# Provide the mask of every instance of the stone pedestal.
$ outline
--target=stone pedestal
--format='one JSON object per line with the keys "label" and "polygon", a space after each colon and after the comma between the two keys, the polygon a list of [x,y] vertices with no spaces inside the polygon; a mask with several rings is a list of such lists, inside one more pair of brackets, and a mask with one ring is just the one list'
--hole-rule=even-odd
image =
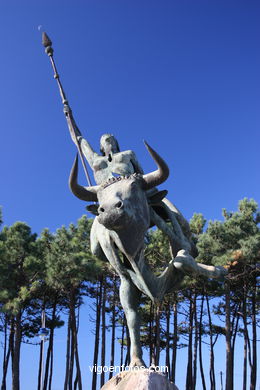
{"label": "stone pedestal", "polygon": [[100,390],[179,390],[163,373],[159,372],[155,372],[151,370],[147,369],[141,369],[137,370],[123,371],[118,374],[109,380]]}

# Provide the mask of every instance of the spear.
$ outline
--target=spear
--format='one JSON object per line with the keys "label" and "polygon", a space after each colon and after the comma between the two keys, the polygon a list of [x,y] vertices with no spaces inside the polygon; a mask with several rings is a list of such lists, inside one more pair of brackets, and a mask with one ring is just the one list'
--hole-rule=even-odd
{"label": "spear", "polygon": [[64,108],[64,114],[65,114],[69,129],[73,136],[75,140],[78,151],[83,167],[89,186],[91,186],[91,182],[90,178],[85,162],[79,141],[76,134],[77,126],[73,116],[72,111],[70,107],[58,74],[55,62],[53,56],[54,49],[52,47],[52,42],[48,36],[44,31],[42,34],[42,43],[45,48],[45,53],[49,56],[54,73],[54,78],[56,79]]}

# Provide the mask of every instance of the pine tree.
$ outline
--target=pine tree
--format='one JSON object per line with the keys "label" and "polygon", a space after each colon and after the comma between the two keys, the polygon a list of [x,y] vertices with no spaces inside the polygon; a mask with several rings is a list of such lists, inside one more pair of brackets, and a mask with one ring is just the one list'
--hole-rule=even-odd
{"label": "pine tree", "polygon": [[[0,255],[1,259],[0,264],[0,295],[1,309],[5,314],[6,318],[10,327],[9,340],[9,345],[12,364],[12,390],[19,390],[20,386],[20,355],[21,343],[24,336],[30,336],[31,327],[29,310],[31,301],[36,297],[39,284],[37,278],[38,272],[41,267],[37,251],[36,238],[36,234],[32,234],[29,226],[22,222],[18,222],[9,228],[4,227],[0,235]],[[5,366],[2,388],[5,388],[5,382],[6,368]],[[9,350],[5,357],[7,365],[9,357]]]}
{"label": "pine tree", "polygon": [[[225,286],[225,299],[223,303],[219,305],[219,310],[223,308],[226,320],[226,390],[233,390],[233,375],[235,342],[241,319],[244,319],[244,329],[245,345],[247,344],[250,349],[250,367],[251,371],[250,382],[250,390],[255,390],[256,384],[256,369],[257,355],[256,344],[257,340],[256,329],[256,316],[257,312],[256,308],[259,301],[259,281],[260,239],[260,233],[258,224],[260,219],[255,200],[242,199],[239,203],[238,212],[227,212],[224,208],[223,212],[224,222],[210,222],[205,234],[201,235],[198,240],[199,256],[200,261],[205,261],[212,264],[225,266],[229,271],[229,275],[226,279]],[[247,310],[251,314],[252,340],[252,349],[248,335],[246,315]],[[246,368],[246,359],[244,356],[244,372]],[[246,380],[244,375],[244,383],[243,387],[246,388]]]}

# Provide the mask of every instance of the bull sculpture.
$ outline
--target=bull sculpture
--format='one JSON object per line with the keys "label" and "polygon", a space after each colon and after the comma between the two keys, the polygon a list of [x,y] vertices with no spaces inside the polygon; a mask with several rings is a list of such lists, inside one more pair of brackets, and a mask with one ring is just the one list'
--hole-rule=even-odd
{"label": "bull sculpture", "polygon": [[[101,259],[108,260],[120,278],[120,300],[126,316],[131,343],[131,359],[130,366],[145,366],[142,357],[142,351],[140,341],[140,321],[138,311],[142,292],[153,300],[162,300],[165,294],[177,289],[186,274],[203,275],[210,278],[223,279],[225,272],[224,268],[204,265],[196,262],[186,249],[180,249],[160,276],[155,276],[149,266],[144,256],[144,239],[151,222],[153,210],[151,205],[160,203],[166,192],[157,192],[153,195],[149,195],[152,189],[164,182],[169,176],[169,168],[162,158],[145,142],[147,149],[157,165],[157,170],[144,175],[136,174],[125,176],[113,177],[103,184],[90,187],[80,186],[77,181],[78,169],[78,157],[74,162],[69,181],[71,192],[81,200],[99,202],[98,215],[94,220],[90,234],[91,248],[92,253]],[[176,249],[172,247],[172,253],[176,253]]]}

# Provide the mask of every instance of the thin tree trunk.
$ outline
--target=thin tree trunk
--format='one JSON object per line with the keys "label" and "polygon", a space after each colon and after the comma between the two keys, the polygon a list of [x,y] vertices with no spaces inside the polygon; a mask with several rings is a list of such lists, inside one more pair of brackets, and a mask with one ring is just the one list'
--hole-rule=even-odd
{"label": "thin tree trunk", "polygon": [[247,347],[247,341],[244,337],[244,351],[243,368],[243,390],[247,390],[247,352],[248,354]]}
{"label": "thin tree trunk", "polygon": [[156,308],[156,324],[155,341],[155,351],[156,349],[155,358],[155,365],[156,367],[159,366],[160,354],[160,317],[160,303],[157,303]]}
{"label": "thin tree trunk", "polygon": [[99,282],[99,288],[97,288],[96,297],[96,316],[95,337],[94,351],[93,362],[92,383],[92,390],[96,390],[97,382],[97,373],[96,369],[98,362],[99,343],[100,327],[100,309],[102,298],[103,283],[103,279],[101,278]]}
{"label": "thin tree trunk", "polygon": [[191,292],[189,299],[189,333],[188,352],[188,359],[186,375],[186,390],[192,390],[193,386],[192,367],[192,356],[193,336],[193,313],[194,315],[193,307],[193,303],[192,294]]}
{"label": "thin tree trunk", "polygon": [[73,379],[74,365],[75,357],[74,353],[75,347],[75,340],[73,335],[72,314],[71,309],[70,311],[70,336],[71,340],[70,351],[70,364],[69,368],[68,385],[68,390],[74,390],[72,389],[73,383]]}
{"label": "thin tree trunk", "polygon": [[5,390],[6,386],[5,375],[6,369],[7,351],[7,317],[8,316],[4,315],[4,343],[3,360],[3,376],[1,388]]}
{"label": "thin tree trunk", "polygon": [[70,323],[71,322],[70,313],[69,313],[67,329],[67,342],[66,359],[66,366],[65,377],[64,386],[64,390],[68,390],[69,373],[70,363],[70,358],[71,340]]}
{"label": "thin tree trunk", "polygon": [[12,353],[12,390],[20,390],[20,357],[21,337],[21,315],[22,317],[21,310],[17,315],[15,319],[14,341],[14,347]]}
{"label": "thin tree trunk", "polygon": [[105,278],[103,287],[103,291],[102,310],[102,314],[101,312],[102,320],[102,336],[101,355],[101,361],[102,371],[100,377],[100,387],[102,387],[104,385],[105,381],[105,373],[104,369],[105,365],[105,361],[106,343],[106,286],[106,278]]}
{"label": "thin tree trunk", "polygon": [[78,373],[76,373],[76,376],[74,381],[74,385],[73,389],[76,390],[77,390],[78,380]]}
{"label": "thin tree trunk", "polygon": [[43,349],[43,342],[44,344],[43,340],[41,340],[40,345],[40,354],[39,358],[38,373],[38,390],[41,390],[41,383],[42,371],[42,367],[43,351],[42,353]]}
{"label": "thin tree trunk", "polygon": [[[234,314],[234,318],[233,319],[231,328],[232,330],[231,346],[232,356],[232,378],[234,375],[234,364],[235,348],[236,336],[237,336],[239,320],[239,316]],[[240,302],[238,306],[238,307],[235,311],[235,313],[239,311],[240,311]]]}
{"label": "thin tree trunk", "polygon": [[75,310],[75,304],[76,306],[75,298],[76,300],[75,296],[76,292],[74,291],[73,290],[71,301],[72,321],[72,331],[74,348],[73,352],[75,357],[76,369],[77,369],[76,380],[76,384],[78,384],[78,389],[81,390],[82,390],[82,384],[81,373],[79,357],[78,348],[77,329],[76,319]]}
{"label": "thin tree trunk", "polygon": [[43,390],[47,390],[49,373],[51,356],[52,351],[53,347],[54,333],[54,327],[56,311],[56,303],[54,303],[52,311],[52,316],[51,320],[50,333],[48,347],[47,354],[46,358],[45,371],[44,385]]}
{"label": "thin tree trunk", "polygon": [[149,348],[149,353],[150,363],[149,361],[150,367],[153,363],[154,353],[153,333],[154,317],[154,305],[152,301],[150,303],[149,319],[150,317],[149,326],[149,341],[150,339]]}
{"label": "thin tree trunk", "polygon": [[216,390],[215,370],[214,359],[214,350],[213,335],[212,322],[208,295],[206,297],[207,309],[209,322],[210,338],[210,376],[211,390]]}
{"label": "thin tree trunk", "polygon": [[[116,307],[115,303],[116,289],[116,278],[114,274],[113,279],[113,292],[112,311],[112,322],[111,341],[111,348],[110,367],[114,367],[115,351],[115,337],[116,319]],[[109,379],[111,379],[113,375],[113,373],[111,370],[109,373]]]}
{"label": "thin tree trunk", "polygon": [[7,326],[8,320],[6,315],[5,317],[5,332],[4,351],[3,370],[3,377],[2,379],[1,390],[6,390],[6,378],[8,370],[9,361],[11,352],[11,337],[13,337],[13,330],[11,327],[8,343],[8,348],[7,345]]}
{"label": "thin tree trunk", "polygon": [[231,338],[231,332],[230,311],[230,282],[226,280],[225,285],[226,311],[225,315],[226,317],[226,323],[225,327],[226,333],[226,381],[225,390],[233,390],[233,381],[232,368],[233,364],[232,359]]}
{"label": "thin tree trunk", "polygon": [[174,294],[174,298],[173,311],[174,314],[173,319],[173,340],[172,355],[171,372],[171,376],[170,378],[173,383],[175,383],[176,373],[176,366],[177,352],[178,332],[177,324],[178,322],[178,307],[176,294]]}
{"label": "thin tree trunk", "polygon": [[167,368],[167,374],[168,378],[169,378],[171,374],[170,371],[170,318],[171,314],[170,310],[170,306],[169,302],[167,302],[166,309],[166,350],[165,365]]}
{"label": "thin tree trunk", "polygon": [[193,360],[193,390],[195,390],[196,386],[197,374],[197,364],[198,338],[198,330],[197,311],[197,295],[195,292],[194,297],[194,304],[193,302],[194,310],[194,322],[195,328],[194,341]]}
{"label": "thin tree trunk", "polygon": [[246,309],[247,301],[247,286],[245,281],[244,280],[243,297],[243,314],[244,334],[244,349],[243,368],[243,390],[247,390],[247,366],[248,362],[247,359],[248,350],[247,341],[247,307]]}
{"label": "thin tree trunk", "polygon": [[204,372],[202,354],[202,337],[203,327],[202,323],[203,315],[203,311],[205,295],[203,293],[201,304],[200,314],[199,325],[199,357],[200,369],[200,373],[202,384],[203,390],[206,390],[206,385]]}
{"label": "thin tree trunk", "polygon": [[248,361],[250,368],[251,371],[252,369],[252,361],[251,354],[252,356],[251,349],[251,343],[248,332],[247,321],[247,313],[245,313],[244,324],[244,333],[246,340],[247,344],[248,356]]}
{"label": "thin tree trunk", "polygon": [[250,378],[250,390],[254,390],[256,389],[257,369],[257,331],[256,326],[257,328],[256,315],[256,279],[253,287],[252,296],[251,302],[252,300],[252,364]]}
{"label": "thin tree trunk", "polygon": [[3,373],[5,370],[6,361],[7,351],[7,317],[8,316],[4,315],[4,343],[3,360]]}
{"label": "thin tree trunk", "polygon": [[51,390],[52,384],[53,368],[53,347],[51,350],[51,357],[50,370],[49,381],[48,390]]}

